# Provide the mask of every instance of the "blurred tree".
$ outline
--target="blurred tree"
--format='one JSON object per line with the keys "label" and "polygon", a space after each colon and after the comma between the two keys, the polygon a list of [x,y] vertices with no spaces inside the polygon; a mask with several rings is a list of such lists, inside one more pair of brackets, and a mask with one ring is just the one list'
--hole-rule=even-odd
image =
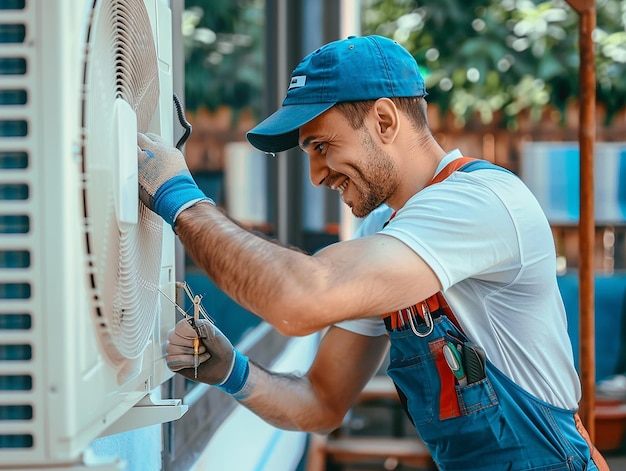
{"label": "blurred tree", "polygon": [[[523,109],[538,117],[547,104],[562,112],[578,96],[578,16],[564,0],[362,0],[362,34],[380,34],[398,40],[416,57],[424,72],[431,102],[437,103],[443,113],[451,111],[461,125],[477,112],[483,123],[498,121],[514,128],[517,116]],[[263,0],[185,0],[183,23],[186,64],[185,88],[187,109],[194,111],[203,106],[211,110],[225,104],[233,109],[235,121],[240,111],[249,108],[256,112],[260,110],[263,85]],[[597,99],[607,110],[607,124],[626,104],[626,0],[597,0],[597,28],[594,34],[596,49]]]}
{"label": "blurred tree", "polygon": [[263,49],[262,45],[263,31],[263,0],[185,0],[182,29],[185,49],[185,96],[186,108],[192,112],[203,106],[212,111],[223,105],[229,106],[233,111],[233,125],[242,109],[260,109],[260,92],[263,86]]}
{"label": "blurred tree", "polygon": [[[431,101],[438,104],[442,113],[452,112],[461,125],[476,112],[484,123],[499,122],[515,128],[517,115],[523,110],[528,110],[537,118],[548,103],[563,112],[570,101],[575,100],[578,94],[578,16],[564,0],[362,0],[362,17],[363,34],[380,34],[397,40],[413,54],[423,69]],[[597,99],[607,109],[607,123],[626,106],[626,0],[597,0],[597,28],[593,35],[596,47]]]}

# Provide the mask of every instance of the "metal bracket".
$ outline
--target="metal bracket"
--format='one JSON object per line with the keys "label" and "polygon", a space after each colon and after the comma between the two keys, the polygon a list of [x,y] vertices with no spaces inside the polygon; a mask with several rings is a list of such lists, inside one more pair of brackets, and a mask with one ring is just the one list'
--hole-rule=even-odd
{"label": "metal bracket", "polygon": [[188,411],[188,405],[183,405],[181,399],[156,399],[149,393],[127,412],[116,421],[109,426],[100,436],[105,436],[136,429],[151,425],[168,422],[179,419]]}

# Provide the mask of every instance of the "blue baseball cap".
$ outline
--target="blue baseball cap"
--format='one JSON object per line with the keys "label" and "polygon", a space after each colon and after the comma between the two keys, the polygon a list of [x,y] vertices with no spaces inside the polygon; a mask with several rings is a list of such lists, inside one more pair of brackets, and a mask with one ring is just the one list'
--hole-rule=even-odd
{"label": "blue baseball cap", "polygon": [[293,71],[289,87],[281,108],[252,129],[247,134],[248,141],[255,147],[265,152],[279,152],[298,146],[299,128],[340,102],[375,100],[381,98],[426,96],[425,84],[416,62],[410,53],[395,41],[381,36],[371,36],[357,37],[351,36],[346,39],[332,42],[307,55]]}

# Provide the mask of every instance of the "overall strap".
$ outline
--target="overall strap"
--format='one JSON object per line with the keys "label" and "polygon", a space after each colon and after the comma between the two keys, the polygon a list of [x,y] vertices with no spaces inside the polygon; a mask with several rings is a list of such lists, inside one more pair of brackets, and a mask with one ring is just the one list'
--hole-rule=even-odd
{"label": "overall strap", "polygon": [[456,171],[469,172],[482,169],[493,169],[502,171],[513,174],[509,170],[492,163],[486,160],[478,159],[470,157],[460,157],[447,164],[431,181],[427,186],[440,182],[444,180]]}
{"label": "overall strap", "polygon": [[576,427],[577,429],[586,442],[590,450],[591,458],[599,471],[611,471],[606,461],[600,452],[595,446],[592,442],[587,430],[584,426],[578,412],[574,415]]}
{"label": "overall strap", "polygon": [[427,186],[440,182],[444,180],[453,173],[458,170],[462,169],[465,165],[470,164],[473,162],[487,162],[470,157],[461,157],[452,161],[445,166],[430,182]]}

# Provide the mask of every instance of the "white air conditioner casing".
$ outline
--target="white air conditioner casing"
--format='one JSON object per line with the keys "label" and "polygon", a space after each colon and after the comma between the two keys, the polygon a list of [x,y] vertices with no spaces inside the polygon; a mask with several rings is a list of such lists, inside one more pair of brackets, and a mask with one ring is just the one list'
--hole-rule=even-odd
{"label": "white air conditioner casing", "polygon": [[[165,336],[175,323],[174,305],[169,301],[175,299],[174,237],[170,228],[137,201],[136,131],[151,131],[173,140],[173,116],[171,10],[163,0],[26,0],[23,6],[1,12],[0,21],[10,40],[0,43],[0,94],[7,99],[0,102],[0,469],[56,468],[83,462],[82,453],[95,438],[113,432],[177,419],[186,409],[176,401],[152,401],[150,392],[172,376],[164,361]],[[117,85],[110,69],[106,43],[116,44],[119,31],[108,31],[103,15],[115,16],[118,8],[142,13],[154,44],[154,58],[147,47],[136,47],[136,38],[122,39],[131,50],[121,73],[141,67],[158,69],[156,106],[147,119],[145,111],[109,94],[109,84]],[[146,26],[140,21],[123,27],[132,35]],[[148,66],[134,64],[135,57],[149,57]],[[135,87],[135,74],[122,87]],[[141,83],[133,93],[140,95],[145,91]]]}

